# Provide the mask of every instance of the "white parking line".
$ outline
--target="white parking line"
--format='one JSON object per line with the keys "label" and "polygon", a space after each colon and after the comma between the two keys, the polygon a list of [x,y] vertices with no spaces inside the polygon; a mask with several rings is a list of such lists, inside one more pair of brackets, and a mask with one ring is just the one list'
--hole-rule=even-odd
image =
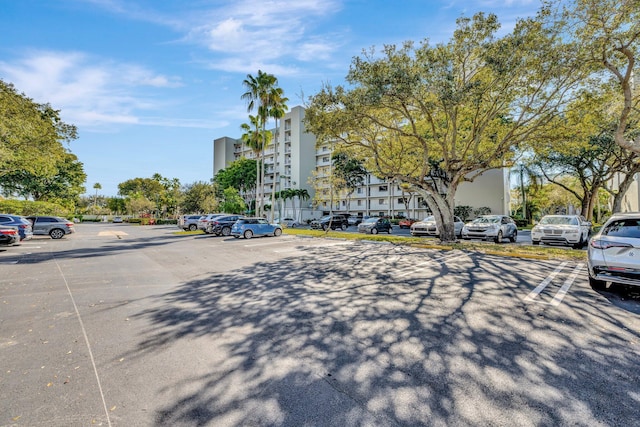
{"label": "white parking line", "polygon": [[574,269],[570,276],[568,277],[563,285],[551,302],[551,305],[558,306],[566,295],[568,291],[574,282],[577,276],[584,268],[584,264],[580,263]]}
{"label": "white parking line", "polygon": [[562,263],[548,276],[531,292],[523,299],[526,301],[533,301],[551,282],[555,277],[568,263],[568,260]]}

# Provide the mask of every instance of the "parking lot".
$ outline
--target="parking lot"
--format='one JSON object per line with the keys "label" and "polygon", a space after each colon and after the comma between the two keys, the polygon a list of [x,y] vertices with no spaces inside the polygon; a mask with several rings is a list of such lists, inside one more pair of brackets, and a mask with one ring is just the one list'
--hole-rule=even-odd
{"label": "parking lot", "polygon": [[490,256],[473,252],[428,250],[380,243],[284,236],[246,240],[206,235],[175,235],[176,227],[145,227],[122,224],[78,224],[77,233],[61,240],[37,238],[0,254],[0,350],[4,366],[0,374],[0,425],[251,426],[551,425],[636,426],[640,391],[640,297],[622,292],[596,292],[589,288],[585,264],[573,261],[548,261]]}

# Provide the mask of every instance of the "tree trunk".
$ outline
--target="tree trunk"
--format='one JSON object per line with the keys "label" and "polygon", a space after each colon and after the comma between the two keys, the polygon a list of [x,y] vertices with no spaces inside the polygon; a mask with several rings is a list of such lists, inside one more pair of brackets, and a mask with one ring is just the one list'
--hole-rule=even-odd
{"label": "tree trunk", "polygon": [[443,195],[423,189],[417,192],[421,194],[432,212],[440,235],[440,241],[443,243],[451,243],[456,241],[457,237],[455,234],[454,217],[454,200],[456,187],[449,182],[447,193]]}
{"label": "tree trunk", "polygon": [[629,189],[634,180],[634,176],[637,171],[631,173],[627,173],[621,183],[619,183],[618,190],[614,197],[612,213],[618,213],[622,211],[622,202],[626,193]]}

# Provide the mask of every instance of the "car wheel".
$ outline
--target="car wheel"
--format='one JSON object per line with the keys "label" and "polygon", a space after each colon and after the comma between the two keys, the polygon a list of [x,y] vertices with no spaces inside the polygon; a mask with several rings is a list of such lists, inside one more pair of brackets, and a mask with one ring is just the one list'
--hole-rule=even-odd
{"label": "car wheel", "polygon": [[501,230],[498,233],[498,234],[494,240],[496,244],[497,242],[498,244],[502,243],[503,239],[503,234]]}
{"label": "car wheel", "polygon": [[348,229],[348,224],[343,224],[341,227],[342,230],[345,231]]}
{"label": "car wheel", "polygon": [[322,225],[322,227],[323,231],[327,231],[328,227],[328,225]]}
{"label": "car wheel", "polygon": [[515,230],[512,235],[510,239],[510,240],[512,243],[516,243],[517,239],[517,230]]}
{"label": "car wheel", "polygon": [[247,239],[251,239],[253,236],[253,232],[250,230],[246,230],[244,233],[244,238]]}
{"label": "car wheel", "polygon": [[292,228],[296,228],[298,226],[294,223],[292,223],[290,227]]}
{"label": "car wheel", "polygon": [[52,229],[49,234],[52,239],[61,239],[65,234],[65,232],[63,230],[59,229]]}
{"label": "car wheel", "polygon": [[191,231],[196,231],[197,229],[197,225],[193,224],[190,224],[188,228]]}
{"label": "car wheel", "polygon": [[378,234],[378,232],[377,228],[372,228],[371,230],[371,234]]}
{"label": "car wheel", "polygon": [[225,236],[229,236],[231,232],[231,228],[229,227],[223,227],[221,231],[221,235],[227,237]]}
{"label": "car wheel", "polygon": [[604,290],[606,287],[606,282],[589,277],[589,282],[592,289],[597,290]]}
{"label": "car wheel", "polygon": [[282,234],[282,230],[278,228],[277,227],[274,231],[274,236],[277,237],[281,235]]}

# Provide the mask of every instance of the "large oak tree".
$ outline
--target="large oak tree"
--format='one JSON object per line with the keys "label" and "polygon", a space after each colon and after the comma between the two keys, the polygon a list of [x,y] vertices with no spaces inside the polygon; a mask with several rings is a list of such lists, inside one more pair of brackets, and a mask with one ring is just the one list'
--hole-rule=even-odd
{"label": "large oak tree", "polygon": [[317,136],[320,143],[330,141],[356,148],[366,159],[367,169],[377,175],[410,185],[424,199],[434,215],[443,241],[455,241],[453,215],[456,190],[462,182],[472,180],[487,170],[510,166],[515,152],[523,143],[552,133],[554,119],[582,77],[583,61],[574,55],[575,47],[566,43],[553,27],[545,26],[540,18],[520,20],[510,34],[498,38],[499,24],[496,16],[479,13],[472,18],[459,18],[454,36],[449,42],[432,45],[426,41],[416,47],[408,41],[402,47],[386,46],[379,57],[371,50],[354,59],[347,77],[348,87],[325,85],[321,91],[311,97],[306,114],[307,128]]}

